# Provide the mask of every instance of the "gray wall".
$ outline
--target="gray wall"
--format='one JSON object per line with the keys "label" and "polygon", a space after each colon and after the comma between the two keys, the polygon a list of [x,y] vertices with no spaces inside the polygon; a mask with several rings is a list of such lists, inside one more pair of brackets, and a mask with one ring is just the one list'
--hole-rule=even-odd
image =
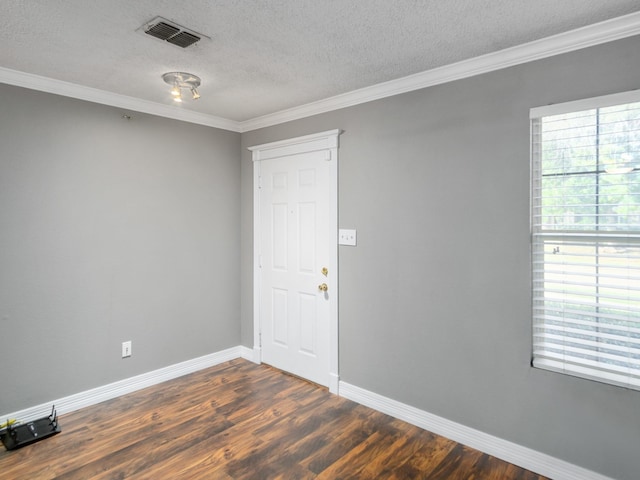
{"label": "gray wall", "polygon": [[[3,343],[0,412],[10,412],[240,344],[252,347],[252,165],[247,146],[335,128],[343,128],[340,150],[340,226],[358,229],[358,247],[340,247],[340,368],[341,380],[616,478],[636,480],[640,445],[640,393],[530,368],[530,326],[528,194],[529,186],[529,107],[633,89],[640,86],[640,41],[637,37],[241,135],[135,113],[128,122],[117,109],[0,84],[0,337]],[[123,340],[133,340],[133,357],[122,361],[119,348]]]}
{"label": "gray wall", "polygon": [[[232,133],[0,84],[0,337],[2,344],[0,413],[15,411],[132,376],[239,345],[239,230],[240,134]],[[121,341],[133,341],[133,357],[121,360]],[[123,112],[132,116],[131,120],[122,119]]]}
{"label": "gray wall", "polygon": [[529,111],[531,107],[640,88],[640,41],[637,37],[244,134],[242,138],[242,343],[253,346],[251,301],[252,167],[248,146],[336,128],[343,129],[339,153],[339,226],[358,230],[358,247],[340,247],[340,380],[615,478],[637,480],[640,469],[640,393],[530,368],[531,336],[529,242]]}

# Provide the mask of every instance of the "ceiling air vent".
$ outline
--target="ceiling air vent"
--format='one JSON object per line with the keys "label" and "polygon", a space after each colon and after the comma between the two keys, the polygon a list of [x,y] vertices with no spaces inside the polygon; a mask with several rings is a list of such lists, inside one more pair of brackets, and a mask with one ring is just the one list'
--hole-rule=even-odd
{"label": "ceiling air vent", "polygon": [[197,33],[161,17],[157,17],[144,25],[139,29],[146,34],[180,47],[185,48],[194,44],[206,36]]}

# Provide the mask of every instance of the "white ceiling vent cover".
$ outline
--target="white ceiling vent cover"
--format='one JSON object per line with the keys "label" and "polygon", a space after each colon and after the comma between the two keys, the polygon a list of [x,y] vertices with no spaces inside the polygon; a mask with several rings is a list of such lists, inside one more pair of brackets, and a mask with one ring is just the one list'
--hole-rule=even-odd
{"label": "white ceiling vent cover", "polygon": [[146,34],[161,40],[183,48],[189,47],[203,38],[209,38],[203,35],[179,25],[162,17],[157,17],[140,27],[138,30]]}

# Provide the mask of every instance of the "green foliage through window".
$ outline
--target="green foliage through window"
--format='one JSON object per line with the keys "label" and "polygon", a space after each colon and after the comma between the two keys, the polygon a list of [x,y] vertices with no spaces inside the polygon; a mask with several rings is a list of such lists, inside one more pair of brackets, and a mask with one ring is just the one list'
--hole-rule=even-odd
{"label": "green foliage through window", "polygon": [[620,385],[640,390],[640,94],[637,101],[545,115],[532,116],[532,260],[533,284],[533,365],[540,367]]}

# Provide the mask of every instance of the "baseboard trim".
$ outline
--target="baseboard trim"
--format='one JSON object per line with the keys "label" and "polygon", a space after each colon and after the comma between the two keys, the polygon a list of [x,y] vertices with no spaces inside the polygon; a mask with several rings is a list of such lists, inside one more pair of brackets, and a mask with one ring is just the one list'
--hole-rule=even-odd
{"label": "baseboard trim", "polygon": [[329,375],[329,386],[328,386],[330,393],[332,393],[336,395],[339,395],[339,386],[340,384],[339,375],[336,373],[331,372]]}
{"label": "baseboard trim", "polygon": [[[331,382],[337,384],[336,392],[343,397],[481,451],[537,473],[558,480],[614,480],[605,476],[551,456],[471,428],[339,380],[336,376]],[[16,418],[24,422],[48,415],[54,403],[59,414],[68,413],[191,373],[239,358],[255,362],[256,350],[242,346],[237,346],[109,384],[15,412],[6,414],[0,414],[0,419]]]}
{"label": "baseboard trim", "polygon": [[46,416],[51,413],[51,406],[55,404],[58,414],[65,414],[151,386],[191,373],[223,363],[238,358],[245,358],[245,349],[251,353],[251,349],[240,346],[231,348],[193,359],[139,375],[55,400],[15,412],[0,415],[2,419],[15,418],[23,422]]}
{"label": "baseboard trim", "polygon": [[250,360],[257,364],[261,364],[262,355],[260,346],[254,346],[252,352],[252,357],[248,359]]}
{"label": "baseboard trim", "polygon": [[613,480],[611,478],[537,451],[485,433],[391,399],[344,382],[340,380],[339,387],[339,394],[343,397],[397,418],[429,431],[486,453],[526,469],[557,480]]}
{"label": "baseboard trim", "polygon": [[255,357],[254,350],[251,348],[243,346],[240,346],[240,354],[243,359],[256,363],[261,363],[259,362],[255,362]]}

